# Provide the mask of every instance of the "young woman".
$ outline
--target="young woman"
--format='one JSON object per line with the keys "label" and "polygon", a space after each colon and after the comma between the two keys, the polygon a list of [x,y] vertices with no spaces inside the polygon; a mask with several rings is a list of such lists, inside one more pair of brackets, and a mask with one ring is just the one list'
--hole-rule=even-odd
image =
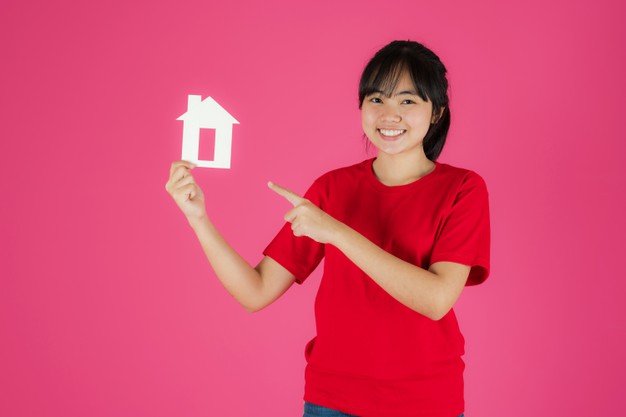
{"label": "young woman", "polygon": [[399,416],[456,417],[464,414],[463,364],[464,342],[452,308],[465,285],[479,284],[489,276],[489,222],[488,193],[483,179],[474,172],[437,162],[450,124],[445,67],[432,51],[413,41],[394,41],[379,51],[367,65],[360,80],[359,94],[363,131],[378,152],[376,158],[326,173],[316,180],[303,197],[270,182],[268,186],[295,206],[285,216],[286,224],[264,251],[265,256],[254,269],[233,250],[207,218],[203,194],[191,175],[193,165],[184,161],[173,162],[166,188],[185,215],[196,234],[213,269],[225,287],[248,311],[260,310],[281,296],[294,282],[302,283],[325,257],[324,272],[315,304],[317,336],[306,345],[305,416]]}

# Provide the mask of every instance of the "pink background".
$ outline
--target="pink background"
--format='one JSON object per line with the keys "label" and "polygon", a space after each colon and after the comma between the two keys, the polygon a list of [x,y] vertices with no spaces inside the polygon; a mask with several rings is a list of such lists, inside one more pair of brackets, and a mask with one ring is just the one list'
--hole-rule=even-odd
{"label": "pink background", "polygon": [[484,285],[466,289],[456,307],[467,342],[467,416],[593,416],[621,414],[626,360],[624,244],[626,182],[623,101],[626,91],[626,3],[620,0],[570,1],[418,1],[216,2],[57,2],[4,0],[0,5],[0,144],[2,193],[0,211],[0,416],[299,416],[302,408],[304,345],[313,335],[313,301],[320,273],[258,314],[250,315],[237,305],[216,280],[185,220],[163,189],[171,161],[180,158],[182,123],[175,119],[186,111],[187,94],[211,95],[242,124],[235,126],[232,170],[196,170],[207,197],[209,213],[233,245],[253,264],[280,226],[288,206],[264,187],[270,179],[301,192],[325,170],[366,159],[356,95],[359,73],[375,50],[395,38],[421,40],[437,52],[449,69],[453,125],[441,161],[474,169],[486,179],[491,197],[493,237],[491,277]]}

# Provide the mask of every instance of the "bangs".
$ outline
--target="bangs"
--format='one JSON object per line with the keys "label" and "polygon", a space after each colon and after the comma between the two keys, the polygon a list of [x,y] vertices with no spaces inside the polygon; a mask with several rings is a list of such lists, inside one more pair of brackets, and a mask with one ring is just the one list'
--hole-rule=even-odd
{"label": "bangs", "polygon": [[429,96],[424,88],[423,78],[424,74],[419,74],[424,71],[418,67],[414,67],[408,60],[401,56],[394,59],[382,59],[374,65],[365,69],[359,88],[359,94],[360,106],[366,97],[375,93],[381,93],[387,97],[391,97],[403,75],[408,74],[417,93],[424,101],[430,101]]}

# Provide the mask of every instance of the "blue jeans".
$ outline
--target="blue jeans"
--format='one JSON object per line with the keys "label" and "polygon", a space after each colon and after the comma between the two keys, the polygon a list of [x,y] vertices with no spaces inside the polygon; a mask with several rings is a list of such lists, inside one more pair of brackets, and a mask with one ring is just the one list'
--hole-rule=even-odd
{"label": "blue jeans", "polygon": [[[307,402],[305,402],[304,407],[304,412],[303,417],[357,417],[357,416],[349,414],[334,410]],[[464,417],[464,414],[462,414],[458,417]]]}

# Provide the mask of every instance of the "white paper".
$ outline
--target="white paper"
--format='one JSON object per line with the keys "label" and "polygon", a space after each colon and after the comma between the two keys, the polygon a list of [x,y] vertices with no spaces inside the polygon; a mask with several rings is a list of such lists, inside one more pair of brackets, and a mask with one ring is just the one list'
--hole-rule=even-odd
{"label": "white paper", "polygon": [[[193,163],[198,167],[229,169],[231,164],[232,132],[232,125],[240,123],[235,119],[211,97],[202,100],[200,95],[188,95],[188,111],[176,119],[184,121],[183,132],[182,159]],[[214,156],[213,160],[199,160],[200,129],[215,129],[215,137]]]}

